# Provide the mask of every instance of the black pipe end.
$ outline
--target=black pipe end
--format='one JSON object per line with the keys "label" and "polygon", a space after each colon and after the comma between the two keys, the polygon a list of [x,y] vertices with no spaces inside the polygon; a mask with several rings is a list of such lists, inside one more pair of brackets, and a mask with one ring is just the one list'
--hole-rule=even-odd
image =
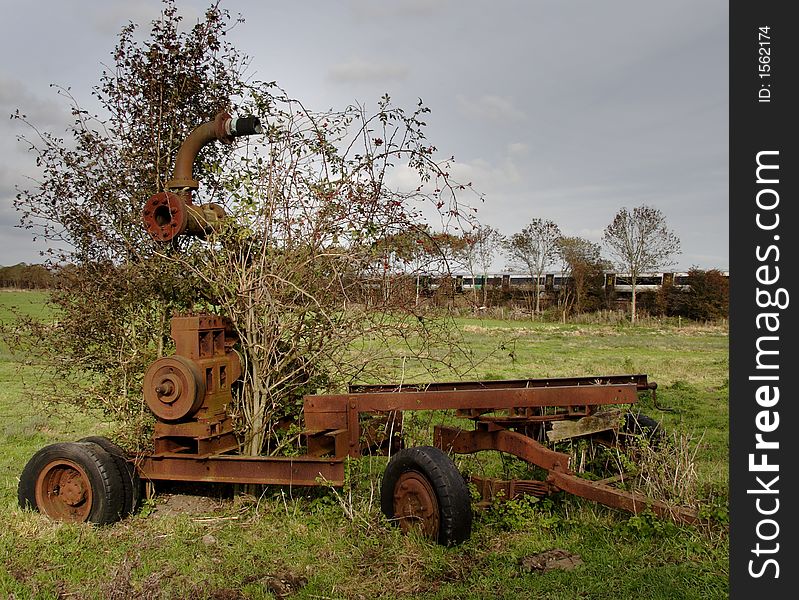
{"label": "black pipe end", "polygon": [[253,115],[249,116],[233,119],[231,125],[231,135],[234,137],[239,137],[264,133],[259,118]]}

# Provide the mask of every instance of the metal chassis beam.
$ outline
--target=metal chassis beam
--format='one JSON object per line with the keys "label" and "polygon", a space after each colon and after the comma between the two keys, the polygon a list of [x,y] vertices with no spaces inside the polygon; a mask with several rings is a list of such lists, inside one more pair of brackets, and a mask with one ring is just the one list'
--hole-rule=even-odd
{"label": "metal chassis beam", "polygon": [[358,412],[387,412],[399,410],[494,409],[498,410],[519,407],[561,407],[633,403],[637,402],[637,386],[634,382],[623,384],[558,386],[547,387],[491,388],[421,391],[408,391],[357,393],[334,395],[313,395],[305,397],[304,410],[305,414],[316,412],[338,412],[353,404]]}
{"label": "metal chassis beam", "polygon": [[467,454],[487,450],[497,450],[511,454],[531,464],[544,468],[549,472],[545,482],[556,490],[561,490],[608,506],[637,514],[648,508],[660,516],[684,523],[692,523],[699,520],[697,511],[684,507],[677,507],[633,493],[617,489],[601,483],[584,479],[576,475],[569,467],[569,455],[548,449],[531,438],[519,433],[502,429],[466,431],[455,427],[436,426],[434,430],[434,445],[443,450],[463,454]]}
{"label": "metal chassis beam", "polygon": [[[412,390],[388,392],[384,391],[331,395],[311,395],[305,397],[303,411],[306,429],[313,431],[328,431],[346,429],[346,439],[342,445],[351,457],[361,456],[359,417],[361,413],[386,413],[409,410],[473,410],[494,411],[533,408],[565,408],[570,411],[581,408],[588,412],[597,406],[636,403],[639,382],[631,381],[626,383],[559,386],[520,387],[514,388],[498,387],[472,388],[452,390],[438,389],[431,391]],[[337,452],[337,458],[345,457]]]}
{"label": "metal chassis beam", "polygon": [[136,461],[141,477],[146,480],[165,480],[198,482],[310,486],[328,485],[341,486],[344,482],[344,462],[340,459],[309,457],[276,457],[228,455],[216,455],[201,457],[195,455],[174,453],[172,454],[150,455]]}
{"label": "metal chassis beam", "polygon": [[519,379],[511,380],[492,380],[428,383],[412,384],[363,384],[351,385],[348,391],[352,394],[359,393],[414,392],[454,391],[472,389],[496,389],[544,387],[570,387],[582,385],[617,385],[634,383],[639,391],[654,390],[658,387],[655,382],[648,382],[647,374],[621,374],[617,375]]}

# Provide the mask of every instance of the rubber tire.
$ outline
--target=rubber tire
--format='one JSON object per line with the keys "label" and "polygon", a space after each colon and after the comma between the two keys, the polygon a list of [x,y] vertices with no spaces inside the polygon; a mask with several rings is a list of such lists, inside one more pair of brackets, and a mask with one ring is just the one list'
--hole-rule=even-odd
{"label": "rubber tire", "polygon": [[473,518],[470,493],[463,478],[450,458],[440,449],[429,446],[405,448],[392,457],[385,470],[381,486],[381,508],[388,520],[394,520],[394,490],[400,476],[405,472],[414,471],[424,476],[430,484],[436,495],[438,501],[440,522],[437,543],[446,546],[458,545],[470,538]]}
{"label": "rubber tire", "polygon": [[630,413],[625,414],[625,421],[623,429],[626,434],[646,437],[651,444],[658,444],[664,440],[664,433],[663,428],[660,422],[642,413]]}
{"label": "rubber tire", "polygon": [[90,436],[80,439],[79,443],[89,442],[98,445],[112,457],[121,477],[123,486],[123,504],[122,519],[134,513],[140,508],[143,495],[142,483],[135,465],[127,459],[127,454],[122,448],[104,436]]}
{"label": "rubber tire", "polygon": [[113,458],[99,445],[92,443],[57,443],[45,447],[36,452],[23,469],[18,487],[18,502],[21,507],[40,510],[36,503],[36,482],[43,469],[54,461],[62,459],[70,460],[82,467],[88,477],[92,492],[93,503],[85,521],[100,525],[112,524],[121,518],[123,506],[123,482]]}

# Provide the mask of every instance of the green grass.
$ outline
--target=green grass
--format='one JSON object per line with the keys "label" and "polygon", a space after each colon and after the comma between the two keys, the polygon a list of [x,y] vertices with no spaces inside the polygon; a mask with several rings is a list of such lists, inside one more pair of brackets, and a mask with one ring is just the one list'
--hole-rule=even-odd
{"label": "green grass", "polygon": [[0,323],[6,323],[13,319],[17,313],[26,316],[43,317],[52,314],[52,310],[47,303],[49,293],[44,291],[18,291],[0,290]]}
{"label": "green grass", "polygon": [[[28,458],[43,445],[103,431],[108,426],[95,417],[62,409],[44,409],[26,384],[36,376],[37,367],[7,353],[0,354],[0,597],[29,598],[390,598],[711,599],[728,597],[728,540],[724,527],[682,527],[644,515],[634,517],[563,494],[537,502],[517,501],[476,513],[472,538],[460,547],[445,549],[413,536],[404,536],[387,524],[379,512],[379,474],[386,459],[368,458],[351,465],[352,498],[349,491],[269,489],[262,497],[228,496],[225,489],[207,489],[213,500],[184,510],[169,510],[168,494],[161,494],[139,514],[109,527],[52,523],[15,505],[17,478]],[[716,489],[725,489],[728,457],[727,400],[727,331],[708,327],[625,327],[458,319],[465,341],[477,363],[469,378],[521,378],[642,372],[658,383],[658,403],[674,410],[662,414],[645,398],[643,411],[663,421],[667,428],[694,433],[702,442],[697,459],[701,482]],[[584,564],[571,571],[530,572],[524,558],[557,547],[580,556]],[[0,321],[10,319],[9,304],[31,314],[45,315],[42,295],[1,292]],[[352,522],[344,517],[343,504],[355,512]]]}

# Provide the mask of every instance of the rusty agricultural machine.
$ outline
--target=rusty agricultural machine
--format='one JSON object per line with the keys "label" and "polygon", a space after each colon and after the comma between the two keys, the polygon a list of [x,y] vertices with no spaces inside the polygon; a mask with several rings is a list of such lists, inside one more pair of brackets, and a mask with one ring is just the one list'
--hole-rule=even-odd
{"label": "rusty agricultural machine", "polygon": [[[24,467],[18,489],[19,503],[57,520],[109,524],[137,510],[144,482],[174,481],[303,486],[344,485],[346,460],[368,453],[390,455],[381,486],[381,508],[403,531],[418,527],[427,537],[446,545],[462,542],[471,534],[472,504],[467,484],[448,455],[494,450],[516,456],[546,473],[541,480],[508,480],[471,476],[484,502],[528,494],[539,496],[562,491],[634,513],[649,509],[662,516],[688,523],[698,519],[695,510],[674,507],[613,486],[615,478],[593,482],[573,472],[569,455],[549,448],[544,440],[591,436],[613,445],[625,423],[617,406],[637,403],[639,391],[655,393],[656,384],[639,375],[435,383],[423,385],[352,385],[346,394],[305,396],[302,417],[305,456],[244,456],[236,453],[239,446],[227,408],[232,401],[231,386],[241,375],[241,364],[233,348],[235,341],[224,318],[209,314],[173,317],[170,328],[177,349],[173,355],[155,360],[144,375],[144,399],[157,420],[153,436],[153,453],[132,457],[104,437],[91,437],[72,443],[57,443],[39,450]],[[198,127],[187,137],[178,154],[175,169],[166,191],[153,195],[145,205],[143,219],[151,238],[165,243],[181,235],[205,236],[226,214],[218,204],[194,205],[191,198],[199,183],[192,176],[193,163],[203,146],[215,140],[230,142],[237,136],[261,133],[258,118],[234,119],[224,113]],[[469,427],[435,425],[432,446],[403,448],[402,412],[453,410]]]}

